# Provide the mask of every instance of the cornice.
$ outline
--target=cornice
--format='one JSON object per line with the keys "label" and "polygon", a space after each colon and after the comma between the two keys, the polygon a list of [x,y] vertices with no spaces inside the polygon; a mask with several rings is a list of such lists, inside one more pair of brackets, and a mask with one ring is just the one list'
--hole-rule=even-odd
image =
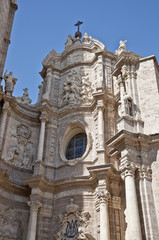
{"label": "cornice", "polygon": [[92,186],[95,184],[96,180],[96,179],[91,176],[81,176],[68,178],[57,180],[50,180],[47,178],[43,176],[39,175],[33,175],[35,176],[24,178],[23,180],[25,184],[29,185],[32,189],[34,188],[38,188],[42,191],[55,192],[55,191],[58,192],[58,189],[63,188],[69,190],[67,189],[72,189],[76,187],[82,187],[87,188],[88,186]]}
{"label": "cornice", "polygon": [[30,192],[30,187],[29,189],[26,185],[18,183],[10,179],[9,180],[9,176],[6,169],[0,169],[0,186],[5,189],[6,189],[6,191],[10,192],[14,192],[14,194],[17,194],[23,196],[29,196]]}
{"label": "cornice", "polygon": [[140,144],[142,146],[149,146],[152,141],[151,137],[148,135],[143,134],[139,133],[135,133],[129,132],[125,130],[122,130],[113,137],[106,142],[106,145],[109,147],[114,148],[114,150],[108,153],[111,155],[114,154],[114,151],[121,151],[128,146],[128,145],[134,147],[135,149],[137,145]]}

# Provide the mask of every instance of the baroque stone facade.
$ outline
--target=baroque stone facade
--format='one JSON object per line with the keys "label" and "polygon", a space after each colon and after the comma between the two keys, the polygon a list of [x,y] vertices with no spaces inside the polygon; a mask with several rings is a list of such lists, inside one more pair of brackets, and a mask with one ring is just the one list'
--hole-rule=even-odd
{"label": "baroque stone facade", "polygon": [[68,35],[63,53],[50,52],[43,61],[43,68],[40,74],[43,80],[39,88],[38,102],[32,106],[28,93],[28,89],[24,89],[23,97],[14,98],[13,93],[17,79],[10,73],[5,72],[4,77],[5,82],[5,89],[0,91],[0,197],[0,239],[33,240],[131,240],[158,240],[159,208],[159,189],[158,185],[159,179],[158,175],[159,165],[159,97],[158,93],[159,79],[159,66],[154,56],[143,58],[135,53],[126,51],[126,41],[120,41],[119,49],[115,53],[108,51],[101,42],[85,34],[83,40]]}

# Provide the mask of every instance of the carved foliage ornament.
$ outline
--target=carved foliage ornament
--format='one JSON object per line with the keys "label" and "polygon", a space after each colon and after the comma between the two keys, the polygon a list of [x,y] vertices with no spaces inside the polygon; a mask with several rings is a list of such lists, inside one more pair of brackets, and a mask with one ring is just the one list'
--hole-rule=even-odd
{"label": "carved foliage ornament", "polygon": [[79,239],[80,240],[84,239],[85,240],[94,240],[94,238],[90,232],[89,233],[87,228],[89,223],[89,221],[91,216],[90,215],[88,212],[80,211],[78,205],[74,203],[74,199],[72,197],[70,200],[70,205],[69,203],[66,207],[65,213],[58,216],[58,220],[60,225],[60,230],[56,235],[54,238],[57,240],[66,240],[70,239],[75,240]]}

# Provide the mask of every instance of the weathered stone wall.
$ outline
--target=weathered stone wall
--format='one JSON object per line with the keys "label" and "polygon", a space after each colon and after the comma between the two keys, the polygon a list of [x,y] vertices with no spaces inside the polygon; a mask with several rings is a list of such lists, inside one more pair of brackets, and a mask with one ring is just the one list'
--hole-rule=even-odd
{"label": "weathered stone wall", "polygon": [[141,114],[142,119],[144,122],[144,133],[147,134],[154,134],[159,132],[159,117],[158,119],[159,113],[159,103],[158,105],[159,99],[159,94],[158,81],[159,81],[157,72],[158,72],[155,65],[154,58],[149,57],[142,60],[139,64],[139,68],[137,72],[137,81],[139,98]]}

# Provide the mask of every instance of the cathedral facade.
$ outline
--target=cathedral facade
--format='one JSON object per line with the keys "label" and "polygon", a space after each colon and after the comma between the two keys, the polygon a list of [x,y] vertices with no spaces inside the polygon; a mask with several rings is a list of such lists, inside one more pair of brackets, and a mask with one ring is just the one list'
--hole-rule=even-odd
{"label": "cathedral facade", "polygon": [[12,72],[4,74],[5,87],[0,92],[0,209],[0,240],[120,240],[158,240],[159,208],[159,189],[158,184],[159,156],[159,68],[155,55],[144,58],[132,52],[126,52],[126,41],[120,41],[118,50],[114,53],[107,50],[104,44],[85,33],[82,39],[77,33],[75,38],[69,34],[65,44],[65,49],[62,53],[58,53],[54,50],[47,55],[42,63],[43,67],[40,74],[43,80],[39,88],[37,104],[32,104],[26,88],[22,97],[14,97],[14,87],[17,81]]}

